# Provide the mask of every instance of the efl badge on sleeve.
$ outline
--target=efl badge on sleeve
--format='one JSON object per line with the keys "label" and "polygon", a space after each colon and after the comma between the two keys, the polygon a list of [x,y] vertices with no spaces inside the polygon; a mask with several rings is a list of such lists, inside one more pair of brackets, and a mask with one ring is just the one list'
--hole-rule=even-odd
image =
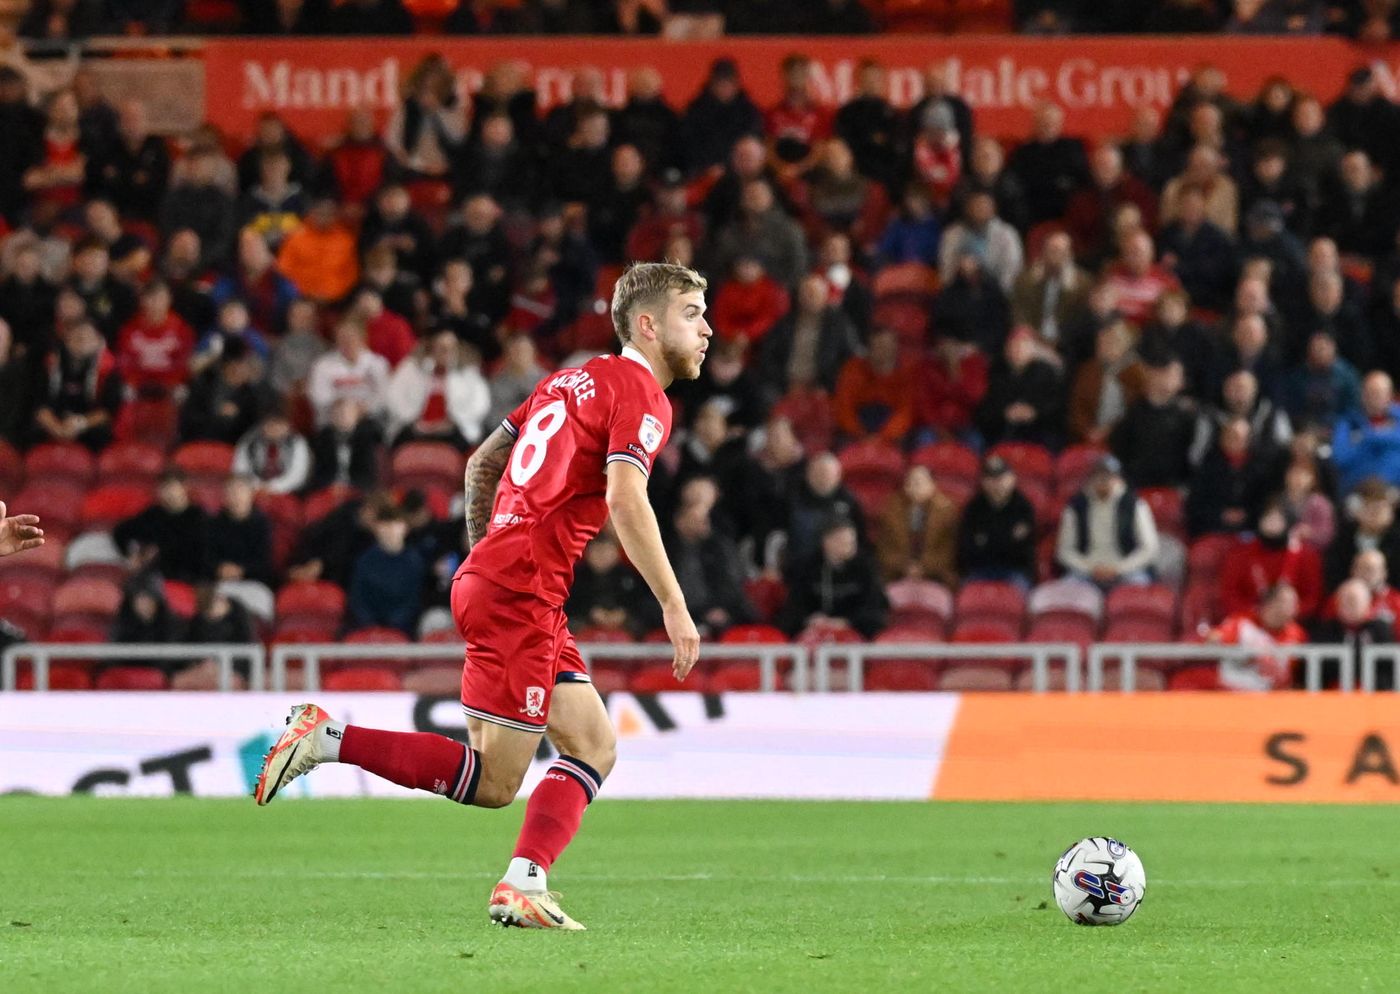
{"label": "efl badge on sleeve", "polygon": [[664,429],[659,419],[647,413],[643,417],[639,432],[639,440],[648,454],[654,454],[661,445]]}

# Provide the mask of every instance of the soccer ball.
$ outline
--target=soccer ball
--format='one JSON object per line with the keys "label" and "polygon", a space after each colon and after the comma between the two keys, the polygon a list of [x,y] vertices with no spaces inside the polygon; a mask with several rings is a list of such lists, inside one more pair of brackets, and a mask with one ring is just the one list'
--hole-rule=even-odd
{"label": "soccer ball", "polygon": [[1146,886],[1145,870],[1138,855],[1123,842],[1107,837],[1090,837],[1074,843],[1059,858],[1051,878],[1055,899],[1064,914],[1077,924],[1095,926],[1119,925],[1131,917],[1143,898]]}

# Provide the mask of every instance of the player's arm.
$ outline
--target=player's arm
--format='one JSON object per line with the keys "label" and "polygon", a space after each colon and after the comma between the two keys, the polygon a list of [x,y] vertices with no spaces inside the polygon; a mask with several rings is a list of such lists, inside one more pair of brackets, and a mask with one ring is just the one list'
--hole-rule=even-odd
{"label": "player's arm", "polygon": [[38,547],[44,543],[43,531],[39,528],[40,520],[37,516],[28,514],[8,517],[6,504],[0,501],[0,556],[4,556]]}
{"label": "player's arm", "polygon": [[497,487],[508,463],[516,438],[502,426],[498,426],[469,458],[465,472],[466,520],[468,553],[485,534],[489,525]]}
{"label": "player's arm", "polygon": [[685,599],[664,548],[658,522],[647,493],[647,476],[636,466],[624,460],[616,460],[607,464],[606,499],[613,525],[628,558],[644,579],[662,607],[665,628],[675,649],[673,670],[678,680],[684,679],[698,659],[700,638],[686,605]]}

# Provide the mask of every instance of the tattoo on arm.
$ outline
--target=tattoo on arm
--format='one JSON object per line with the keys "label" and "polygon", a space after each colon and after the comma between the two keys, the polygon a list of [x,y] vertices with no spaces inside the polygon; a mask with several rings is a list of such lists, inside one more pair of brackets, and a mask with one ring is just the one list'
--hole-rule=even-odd
{"label": "tattoo on arm", "polygon": [[508,462],[515,439],[501,427],[497,427],[468,460],[465,477],[466,501],[466,516],[468,551],[486,534],[498,484]]}

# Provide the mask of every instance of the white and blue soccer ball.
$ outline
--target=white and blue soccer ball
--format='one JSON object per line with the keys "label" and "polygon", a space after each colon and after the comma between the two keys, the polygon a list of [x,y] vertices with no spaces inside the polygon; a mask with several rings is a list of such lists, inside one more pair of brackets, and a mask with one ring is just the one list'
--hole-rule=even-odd
{"label": "white and blue soccer ball", "polygon": [[1146,877],[1142,861],[1131,848],[1119,840],[1107,837],[1090,837],[1071,845],[1057,861],[1052,877],[1055,900],[1065,915],[1078,924],[1090,926],[1120,925],[1133,915],[1145,895]]}

